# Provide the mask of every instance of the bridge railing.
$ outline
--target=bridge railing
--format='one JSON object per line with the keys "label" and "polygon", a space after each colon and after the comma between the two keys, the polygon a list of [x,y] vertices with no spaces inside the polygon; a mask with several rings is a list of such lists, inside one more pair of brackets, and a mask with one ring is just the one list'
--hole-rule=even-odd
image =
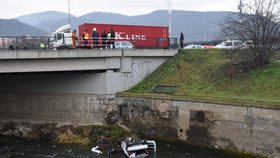
{"label": "bridge railing", "polygon": [[[38,49],[42,49],[41,44],[42,43],[43,43],[44,49],[53,49],[51,38],[48,36],[20,36],[22,37],[14,36],[0,36],[0,50],[23,50]],[[144,40],[120,40],[123,41],[127,41],[133,44],[133,49],[145,49],[143,48],[152,49],[177,49],[178,47],[177,38],[171,38],[167,39],[161,38],[147,38]],[[103,40],[102,40],[101,36],[98,40],[97,44],[94,44],[94,39],[90,38],[89,37],[88,41],[86,45],[81,37],[79,38],[78,38],[76,42],[77,48],[113,48],[112,41],[109,42],[107,39]],[[64,37],[66,42],[67,41],[71,40],[72,42],[72,37]],[[114,42],[120,41],[119,39],[115,39]],[[72,45],[67,47],[72,48]]]}
{"label": "bridge railing", "polygon": [[44,43],[45,47],[48,48],[49,48],[50,40],[49,42],[49,37],[43,36],[24,36],[20,37],[14,36],[0,36],[0,49],[20,50],[35,49],[40,49],[40,43]]}

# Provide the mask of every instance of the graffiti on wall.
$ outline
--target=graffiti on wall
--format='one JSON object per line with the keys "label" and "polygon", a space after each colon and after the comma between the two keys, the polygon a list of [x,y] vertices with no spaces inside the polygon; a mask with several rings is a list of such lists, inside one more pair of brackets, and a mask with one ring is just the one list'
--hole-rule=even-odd
{"label": "graffiti on wall", "polygon": [[150,61],[146,60],[142,61],[138,61],[132,62],[131,69],[132,67],[132,84],[136,84],[137,83],[143,79],[151,73],[151,68]]}

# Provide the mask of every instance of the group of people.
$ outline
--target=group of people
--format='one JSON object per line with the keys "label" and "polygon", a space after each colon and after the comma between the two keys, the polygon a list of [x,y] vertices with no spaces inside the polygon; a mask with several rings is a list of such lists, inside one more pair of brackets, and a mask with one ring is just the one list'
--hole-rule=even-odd
{"label": "group of people", "polygon": [[[12,43],[10,46],[9,44],[9,50],[20,50],[20,48],[17,44],[16,46],[15,49]],[[22,50],[28,50],[27,46],[25,45],[24,44]]]}
{"label": "group of people", "polygon": [[[82,35],[83,45],[83,46],[88,48],[92,46],[94,47],[92,48],[99,48],[106,49],[115,48],[114,43],[115,43],[115,39],[116,35],[113,29],[107,32],[104,30],[100,37],[99,34],[96,28],[93,28],[91,35],[86,28]],[[72,33],[72,47],[75,48],[76,48],[76,43],[78,38],[77,37],[76,31],[75,29]],[[91,45],[90,46],[89,41],[92,40],[93,45]],[[102,43],[99,42],[100,38],[101,38]]]}
{"label": "group of people", "polygon": [[[116,34],[113,29],[107,32],[104,30],[100,37],[98,33],[96,28],[93,28],[91,35],[86,28],[82,35],[83,45],[85,47],[91,47],[88,42],[91,40],[93,41],[93,48],[97,48],[108,49],[112,48],[115,49],[115,44],[114,46]],[[75,48],[76,48],[77,36],[76,31],[75,29],[72,33],[72,47]],[[180,47],[183,48],[184,46],[184,35],[181,31],[180,38]],[[99,40],[101,36],[101,42],[102,40],[101,46]]]}

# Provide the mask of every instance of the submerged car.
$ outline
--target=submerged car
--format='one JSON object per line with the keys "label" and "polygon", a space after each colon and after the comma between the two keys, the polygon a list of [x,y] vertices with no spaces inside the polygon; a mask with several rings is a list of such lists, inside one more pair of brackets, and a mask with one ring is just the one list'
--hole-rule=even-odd
{"label": "submerged car", "polygon": [[126,139],[122,141],[121,146],[122,149],[125,155],[129,158],[143,158],[147,157],[151,154],[156,152],[156,142],[152,140],[132,139],[134,138],[126,137],[128,138],[124,138]]}
{"label": "submerged car", "polygon": [[116,49],[133,49],[133,44],[131,42],[127,41],[116,41],[115,44],[114,43]]}

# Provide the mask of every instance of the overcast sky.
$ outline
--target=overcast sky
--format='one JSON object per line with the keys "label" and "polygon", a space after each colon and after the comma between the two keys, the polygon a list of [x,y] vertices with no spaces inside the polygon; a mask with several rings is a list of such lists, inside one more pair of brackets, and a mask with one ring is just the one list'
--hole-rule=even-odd
{"label": "overcast sky", "polygon": [[[84,14],[97,11],[104,12],[108,12],[119,13],[127,15],[137,15],[149,13],[155,10],[172,8],[172,10],[179,10],[202,11],[237,11],[237,7],[239,0],[99,0],[101,1],[93,0],[70,0],[70,11],[72,15],[79,16],[84,15]],[[59,11],[68,13],[68,0],[1,0],[0,11],[0,18],[5,19],[14,18],[23,15],[47,11]],[[168,8],[168,3],[170,4]]]}

